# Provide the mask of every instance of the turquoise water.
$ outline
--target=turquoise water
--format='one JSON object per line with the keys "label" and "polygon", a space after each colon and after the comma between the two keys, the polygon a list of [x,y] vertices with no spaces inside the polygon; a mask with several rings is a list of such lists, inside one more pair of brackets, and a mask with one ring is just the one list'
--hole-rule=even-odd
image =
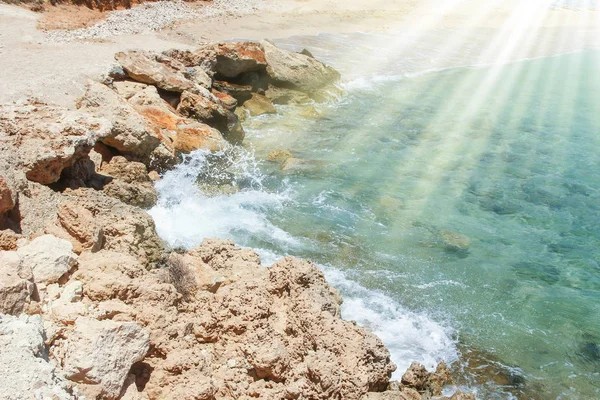
{"label": "turquoise water", "polygon": [[[584,52],[480,68],[457,68],[404,78],[393,74],[345,83],[346,92],[335,101],[316,105],[310,114],[282,106],[279,115],[259,117],[246,123],[248,152],[240,150],[217,162],[199,152],[158,184],[160,204],[152,210],[160,235],[175,246],[191,247],[207,236],[231,237],[241,246],[256,247],[267,264],[279,255],[290,254],[316,261],[346,297],[344,316],[367,326],[383,338],[401,368],[416,358],[431,367],[439,359],[447,359],[463,377],[458,383],[478,392],[480,398],[600,399],[600,120],[600,52]],[[312,168],[298,172],[281,172],[278,164],[264,161],[269,150],[287,148],[297,157],[313,161]],[[240,192],[212,197],[193,185],[197,174],[231,180]],[[484,382],[477,376],[486,364],[504,371],[508,379]]]}

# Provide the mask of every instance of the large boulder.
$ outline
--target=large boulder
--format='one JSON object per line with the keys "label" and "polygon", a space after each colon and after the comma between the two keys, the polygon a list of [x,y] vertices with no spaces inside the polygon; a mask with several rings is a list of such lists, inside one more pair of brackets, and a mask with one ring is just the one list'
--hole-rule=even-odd
{"label": "large boulder", "polygon": [[36,283],[49,284],[57,282],[77,264],[77,256],[72,252],[73,246],[69,241],[58,238],[52,235],[43,235],[33,240],[28,244],[18,249],[17,254],[21,257],[23,267],[31,270],[33,274],[33,279]]}
{"label": "large boulder", "polygon": [[144,51],[138,51],[132,50],[130,51],[120,52],[115,55],[115,59],[123,68],[132,79],[140,82],[154,85],[166,91],[179,92],[191,89],[194,85],[191,81],[184,76],[185,66],[173,59],[165,55]]}
{"label": "large boulder", "polygon": [[267,62],[265,58],[265,53],[261,44],[254,42],[226,42],[217,44],[213,47],[216,57],[215,70],[217,74],[227,78],[234,78],[245,72],[258,71],[263,70],[267,67]]}
{"label": "large boulder", "polygon": [[266,61],[268,65],[267,71],[271,79],[276,85],[298,90],[309,93],[318,89],[339,79],[340,75],[336,70],[309,56],[303,54],[290,52],[279,48],[267,41],[261,41],[263,47]]}
{"label": "large boulder", "polygon": [[144,358],[149,348],[149,334],[137,324],[132,322],[121,323],[108,320],[100,321],[85,317],[80,317],[75,322],[74,330],[70,332],[66,341],[61,347],[63,369],[68,379],[79,383],[85,392],[107,399],[114,399],[118,397],[132,365]]}
{"label": "large boulder", "polygon": [[2,397],[8,400],[35,399],[46,399],[67,400],[76,399],[70,393],[70,386],[55,370],[53,363],[48,360],[44,343],[45,334],[42,321],[39,316],[24,316],[16,317],[0,314],[0,386],[3,392]]}
{"label": "large boulder", "polygon": [[101,138],[101,142],[116,149],[122,153],[137,156],[144,160],[151,158],[153,152],[161,143],[151,123],[142,116],[125,100],[107,86],[97,82],[90,81],[83,96],[78,101],[77,107],[81,110],[106,119],[112,123],[112,129],[109,134]]}
{"label": "large boulder", "polygon": [[104,118],[92,116],[86,113],[49,106],[41,103],[29,102],[22,104],[0,105],[0,139],[7,142],[10,147],[5,150],[15,153],[18,160],[16,167],[23,170],[27,179],[44,184],[50,184],[59,180],[64,169],[71,166],[78,160],[86,156],[96,141],[109,136],[112,128],[111,122]]}

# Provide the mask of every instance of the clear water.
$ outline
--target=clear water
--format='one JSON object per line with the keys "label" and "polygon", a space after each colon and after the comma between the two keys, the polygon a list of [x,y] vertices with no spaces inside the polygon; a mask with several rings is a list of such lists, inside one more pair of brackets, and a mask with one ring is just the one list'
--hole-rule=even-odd
{"label": "clear water", "polygon": [[[472,69],[465,67],[407,76],[407,64],[398,64],[398,74],[355,76],[345,83],[345,94],[335,101],[314,105],[319,117],[308,117],[297,109],[281,107],[277,116],[263,116],[247,122],[247,147],[221,156],[220,162],[199,151],[157,184],[161,199],[152,212],[160,235],[174,246],[193,247],[205,237],[230,237],[240,245],[257,248],[266,265],[285,253],[310,259],[322,266],[331,282],[346,296],[342,315],[370,328],[386,342],[401,373],[413,359],[431,366],[444,358],[465,374],[460,383],[484,398],[600,399],[600,110],[600,52],[588,51]],[[314,161],[314,168],[298,173],[280,172],[279,165],[265,161],[268,151],[286,147],[297,157]],[[198,175],[213,182],[228,180],[240,191],[211,197],[196,184]],[[477,367],[487,362],[511,372],[507,382],[477,380]],[[448,245],[452,238],[463,242],[463,250]],[[465,361],[473,353],[480,361],[476,367]]]}

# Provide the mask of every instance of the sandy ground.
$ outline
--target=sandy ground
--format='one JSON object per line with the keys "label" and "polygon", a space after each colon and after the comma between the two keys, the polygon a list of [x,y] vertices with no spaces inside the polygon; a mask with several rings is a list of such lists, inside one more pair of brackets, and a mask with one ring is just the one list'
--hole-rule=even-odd
{"label": "sandy ground", "polygon": [[[566,8],[534,7],[545,0],[522,1],[518,0],[344,0],[264,0],[273,5],[271,10],[251,11],[252,0],[248,0],[248,11],[243,15],[233,12],[218,16],[188,19],[161,31],[96,40],[50,43],[45,40],[45,34],[39,27],[68,26],[71,22],[65,12],[53,11],[45,16],[14,6],[0,4],[0,102],[14,101],[25,96],[35,96],[43,100],[71,107],[81,93],[86,79],[98,77],[112,65],[114,52],[129,48],[160,50],[171,48],[192,48],[203,42],[239,38],[257,39],[268,38],[274,39],[297,35],[312,35],[320,33],[369,32],[396,30],[423,30],[445,28],[464,29],[468,37],[470,27],[485,28],[509,35],[516,30],[540,28],[558,30],[576,29],[591,37],[599,37],[600,12],[596,10],[585,11]],[[86,18],[96,19],[95,13],[84,12]],[[198,4],[191,7],[201,8],[205,5]]]}

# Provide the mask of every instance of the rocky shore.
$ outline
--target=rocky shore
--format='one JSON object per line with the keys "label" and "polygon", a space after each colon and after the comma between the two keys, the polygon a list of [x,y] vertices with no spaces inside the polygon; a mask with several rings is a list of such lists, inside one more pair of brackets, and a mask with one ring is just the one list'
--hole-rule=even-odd
{"label": "rocky shore", "polygon": [[[290,53],[266,41],[210,44],[193,51],[172,50],[159,53],[132,50],[115,54],[116,65],[101,82],[90,81],[75,111],[30,99],[0,106],[0,381],[4,399],[253,399],[443,399],[442,387],[453,380],[443,361],[433,373],[414,363],[399,382],[389,382],[395,368],[381,339],[340,316],[341,297],[314,264],[290,256],[264,267],[255,251],[238,248],[229,240],[209,239],[189,251],[169,249],[156,234],[152,218],[144,211],[157,202],[153,182],[179,162],[181,155],[196,150],[221,151],[245,140],[241,119],[276,111],[273,104],[303,104],[323,97],[340,74],[312,57],[310,52]],[[475,398],[457,391],[452,400]]]}

